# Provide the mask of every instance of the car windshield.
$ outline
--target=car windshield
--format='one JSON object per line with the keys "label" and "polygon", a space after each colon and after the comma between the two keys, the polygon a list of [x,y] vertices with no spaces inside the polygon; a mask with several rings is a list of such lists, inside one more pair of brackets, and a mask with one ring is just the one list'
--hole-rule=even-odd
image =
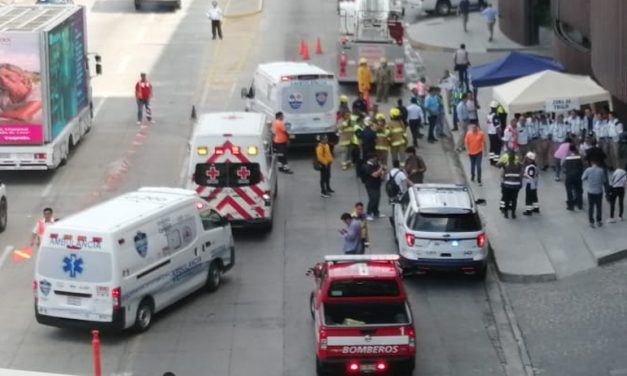
{"label": "car windshield", "polygon": [[417,213],[410,216],[407,223],[409,229],[416,231],[435,232],[475,232],[481,230],[481,221],[476,213],[444,214],[433,214]]}
{"label": "car windshield", "polygon": [[350,326],[371,325],[394,324],[402,324],[406,325],[410,323],[410,319],[404,302],[352,303],[334,303],[329,302],[324,304],[324,316],[325,324],[331,326]]}
{"label": "car windshield", "polygon": [[349,297],[389,297],[398,296],[400,293],[396,280],[390,279],[351,279],[347,280],[343,280],[333,281],[330,286],[328,293],[329,297],[340,297],[344,298]]}

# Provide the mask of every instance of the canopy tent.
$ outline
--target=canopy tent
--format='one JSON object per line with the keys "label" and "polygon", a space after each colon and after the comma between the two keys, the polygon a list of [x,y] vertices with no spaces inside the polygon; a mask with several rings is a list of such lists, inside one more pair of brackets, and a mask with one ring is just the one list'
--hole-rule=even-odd
{"label": "canopy tent", "polygon": [[501,104],[508,113],[519,113],[539,111],[554,112],[566,111],[570,109],[579,109],[580,105],[608,101],[611,109],[611,96],[609,92],[601,87],[588,76],[573,75],[548,70],[531,75],[497,86],[493,90],[493,98]]}
{"label": "canopy tent", "polygon": [[511,52],[501,58],[489,63],[471,67],[470,72],[473,87],[481,87],[496,86],[515,79],[542,71],[547,70],[551,70],[563,72],[564,68],[560,63],[550,58],[537,55],[515,52]]}

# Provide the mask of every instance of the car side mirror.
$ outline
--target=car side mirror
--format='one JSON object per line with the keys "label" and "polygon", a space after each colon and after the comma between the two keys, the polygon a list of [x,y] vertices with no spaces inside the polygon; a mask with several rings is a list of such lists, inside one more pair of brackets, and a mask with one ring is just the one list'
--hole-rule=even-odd
{"label": "car side mirror", "polygon": [[320,274],[320,269],[316,267],[311,267],[307,270],[306,275],[307,276],[313,276],[316,278],[318,278]]}
{"label": "car side mirror", "polygon": [[485,206],[487,203],[488,202],[484,199],[477,199],[476,201],[475,199],[475,204]]}
{"label": "car side mirror", "polygon": [[248,95],[248,91],[250,91],[246,88],[241,88],[241,98],[246,98]]}

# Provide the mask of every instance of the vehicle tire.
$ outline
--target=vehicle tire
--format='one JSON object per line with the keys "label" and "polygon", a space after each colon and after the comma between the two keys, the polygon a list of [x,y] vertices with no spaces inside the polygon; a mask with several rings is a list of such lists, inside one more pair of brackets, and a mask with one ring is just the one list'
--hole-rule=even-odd
{"label": "vehicle tire", "polygon": [[449,1],[447,0],[439,0],[436,5],[436,13],[441,16],[443,16],[448,15],[451,11],[451,5]]}
{"label": "vehicle tire", "polygon": [[141,302],[137,309],[135,322],[134,326],[134,330],[139,333],[146,332],[151,326],[154,313],[154,309],[152,301],[148,298],[144,298]]}
{"label": "vehicle tire", "polygon": [[8,207],[6,198],[2,197],[0,200],[0,232],[4,232],[7,226],[8,220]]}
{"label": "vehicle tire", "polygon": [[316,357],[316,375],[319,376],[327,376],[327,374],[323,369],[319,360]]}
{"label": "vehicle tire", "polygon": [[139,1],[137,0],[135,0],[134,3],[135,10],[139,10],[141,9],[141,5]]}
{"label": "vehicle tire", "polygon": [[215,292],[219,288],[221,281],[222,268],[221,267],[220,262],[216,260],[212,262],[209,268],[208,273],[206,285],[206,290],[209,292]]}
{"label": "vehicle tire", "polygon": [[472,274],[472,278],[478,281],[482,281],[485,280],[487,273],[487,266],[483,266],[483,267],[474,272],[474,274]]}
{"label": "vehicle tire", "polygon": [[274,194],[273,195],[273,199],[276,199],[278,194],[278,180],[275,184]]}
{"label": "vehicle tire", "polygon": [[315,317],[314,297],[313,293],[312,292],[310,295],[309,303],[310,313],[313,320]]}

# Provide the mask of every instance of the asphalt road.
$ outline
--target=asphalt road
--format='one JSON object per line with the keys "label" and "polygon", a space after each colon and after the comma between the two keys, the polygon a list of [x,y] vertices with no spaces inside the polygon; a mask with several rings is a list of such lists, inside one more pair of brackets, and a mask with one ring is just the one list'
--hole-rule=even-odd
{"label": "asphalt road", "polygon": [[[223,42],[210,41],[209,25],[204,15],[207,2],[195,0],[176,13],[149,10],[136,13],[128,0],[87,1],[90,49],[102,54],[106,74],[95,81],[97,124],[65,166],[54,173],[2,173],[9,190],[9,228],[0,238],[0,251],[27,245],[34,219],[44,206],[52,206],[60,218],[108,197],[145,185],[179,186],[184,179],[186,143],[192,128],[189,119],[192,104],[200,111],[243,109],[238,87],[249,85],[254,66],[260,62],[296,59],[299,41],[304,38],[312,44],[320,36],[325,54],[313,57],[313,61],[332,70],[336,35],[335,0],[319,2],[266,0],[263,15],[226,22]],[[159,315],[154,327],[146,334],[102,335],[102,362],[104,374],[160,375],[169,369],[179,375],[269,375],[314,375],[314,337],[306,304],[311,282],[304,275],[306,268],[341,246],[339,213],[350,210],[355,201],[366,200],[364,190],[351,172],[333,171],[332,184],[337,193],[331,199],[321,199],[308,152],[301,152],[292,160],[295,175],[281,178],[274,231],[267,236],[246,232],[236,232],[237,266],[226,276],[224,286],[214,294],[197,293]],[[486,285],[461,277],[414,278],[407,281],[418,332],[417,375],[504,375],[503,356]],[[0,367],[83,375],[91,373],[90,333],[43,327],[34,321],[31,286],[34,260],[12,262],[10,255],[0,267],[0,286],[3,301],[0,307]],[[157,124],[141,129],[135,124],[133,86],[140,71],[147,71],[155,89],[154,112]],[[422,149],[430,169],[428,181],[460,181],[455,167],[444,155],[439,145]],[[392,236],[387,219],[372,223],[372,253],[393,251]]]}

